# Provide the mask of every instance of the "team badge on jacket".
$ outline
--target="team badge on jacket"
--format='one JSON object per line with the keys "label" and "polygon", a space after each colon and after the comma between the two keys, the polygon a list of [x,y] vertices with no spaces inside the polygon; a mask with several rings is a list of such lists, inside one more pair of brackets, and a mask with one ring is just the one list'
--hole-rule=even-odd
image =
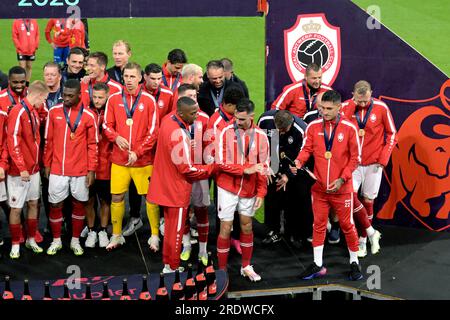
{"label": "team badge on jacket", "polygon": [[344,134],[343,133],[339,133],[338,136],[338,141],[341,142],[344,140]]}

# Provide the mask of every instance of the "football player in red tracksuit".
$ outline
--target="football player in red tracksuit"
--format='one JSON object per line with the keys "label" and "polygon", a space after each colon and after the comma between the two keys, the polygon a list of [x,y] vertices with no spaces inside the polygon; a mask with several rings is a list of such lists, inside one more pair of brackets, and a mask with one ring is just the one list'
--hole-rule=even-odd
{"label": "football player in red tracksuit", "polygon": [[[211,156],[218,160],[218,154],[214,151],[218,149],[217,145],[220,132],[234,121],[234,115],[237,103],[246,96],[245,95],[241,87],[235,85],[231,85],[225,89],[222,103],[217,110],[211,116],[208,122],[208,127],[206,132],[205,139],[208,144],[206,152],[211,154]],[[240,238],[240,224],[237,211],[233,220],[233,227],[231,235],[230,245],[240,254],[242,254],[239,238]],[[214,193],[217,201],[217,185],[215,185]],[[217,226],[220,226],[220,221],[217,216]]]}
{"label": "football player in red tracksuit", "polygon": [[152,63],[145,67],[144,76],[145,81],[144,84],[143,89],[154,97],[156,101],[160,124],[165,115],[166,115],[173,111],[172,109],[173,105],[173,94],[171,90],[162,83],[162,69],[158,64]]}
{"label": "football player in red tracksuit", "polygon": [[[69,44],[70,44],[71,30],[67,27],[67,23],[66,19],[49,19],[45,31],[45,36],[48,43],[51,44],[54,50],[54,62],[59,63],[65,63],[68,57],[70,49]],[[53,38],[52,35],[52,30],[53,32]]]}
{"label": "football player in red tracksuit", "polygon": [[102,52],[94,52],[88,56],[86,68],[88,77],[89,77],[89,82],[81,82],[82,94],[82,98],[84,105],[94,108],[92,96],[93,91],[93,87],[97,82],[101,82],[106,83],[109,87],[109,95],[111,96],[116,93],[122,91],[122,86],[117,82],[111,79],[107,73],[106,74],[106,69],[108,61],[107,55]]}
{"label": "football player in red tracksuit", "polygon": [[285,87],[280,95],[273,103],[271,109],[282,110],[288,110],[293,114],[301,118],[308,112],[316,109],[317,94],[332,89],[322,83],[322,69],[316,64],[312,63],[306,67],[305,74],[305,79],[299,82],[294,83]]}
{"label": "football player in red tracksuit", "polygon": [[[110,190],[111,168],[111,154],[113,145],[107,138],[102,127],[104,119],[106,103],[109,96],[109,86],[102,82],[97,82],[93,87],[93,91],[92,96],[94,108],[90,110],[96,115],[97,127],[99,131],[98,156],[98,165],[95,177],[95,181],[90,190],[90,198],[87,205],[86,212],[86,217],[88,232],[85,247],[94,248],[98,241],[100,248],[106,248],[109,243],[109,241],[106,229],[109,222],[110,215],[111,195]],[[100,226],[98,232],[94,230],[95,216],[95,212],[94,207],[97,203],[97,196],[100,203]]]}
{"label": "football player in red tracksuit", "polygon": [[250,265],[253,251],[253,242],[252,219],[256,210],[260,207],[267,192],[267,178],[262,173],[269,169],[269,144],[266,134],[254,124],[254,103],[245,98],[238,102],[235,113],[235,121],[221,131],[218,143],[219,149],[215,151],[219,156],[219,170],[216,176],[216,181],[218,188],[218,216],[220,220],[220,233],[217,241],[218,263],[220,269],[226,269],[230,247],[230,235],[235,211],[239,212],[241,231],[240,239],[242,254],[242,262],[240,272],[242,276],[247,277],[252,281],[261,281],[261,276],[255,272],[252,265]]}
{"label": "football player in red tracksuit", "polygon": [[360,280],[363,276],[360,270],[357,256],[358,246],[358,238],[353,219],[352,173],[360,162],[360,147],[356,127],[349,121],[338,113],[341,106],[341,97],[338,92],[330,90],[324,93],[322,97],[322,119],[315,120],[309,124],[306,130],[302,148],[296,160],[296,167],[291,168],[293,173],[297,173],[297,168],[301,168],[312,155],[315,161],[314,172],[317,179],[311,190],[314,219],[313,232],[313,242],[314,262],[299,276],[303,279],[307,280],[326,275],[326,269],[322,264],[324,242],[329,211],[331,207],[339,218],[339,223],[345,236],[350,256],[350,280]]}
{"label": "football player in red tracksuit", "polygon": [[40,253],[44,250],[36,243],[35,238],[38,222],[38,201],[40,197],[40,175],[39,171],[40,149],[40,121],[38,113],[34,106],[41,106],[47,98],[49,91],[48,87],[41,81],[35,81],[29,88],[27,97],[11,109],[8,117],[7,134],[9,154],[11,159],[7,180],[9,204],[11,209],[9,220],[10,224],[10,231],[12,239],[12,245],[10,256],[13,260],[20,257],[20,242],[21,232],[20,215],[26,202],[28,207],[27,214],[27,235],[26,247],[32,250],[36,253]]}
{"label": "football player in red tracksuit", "polygon": [[39,27],[36,19],[15,19],[13,23],[12,30],[12,36],[14,44],[17,54],[17,58],[20,66],[26,69],[27,73],[27,82],[29,82],[31,78],[32,68],[32,64],[35,59],[35,54],[39,46],[40,39],[39,32]]}
{"label": "football player in red tracksuit", "polygon": [[26,79],[26,70],[19,66],[15,66],[10,69],[8,75],[8,80],[9,84],[8,87],[0,91],[0,109],[8,113],[11,108],[25,98],[27,92]]}
{"label": "football player in red tracksuit", "polygon": [[94,182],[98,161],[98,132],[96,118],[92,111],[82,103],[80,83],[74,79],[69,79],[65,84],[63,90],[63,103],[55,106],[49,110],[46,128],[44,156],[45,175],[49,177],[49,200],[51,204],[50,215],[50,221],[53,237],[53,241],[47,251],[48,255],[54,255],[62,248],[61,235],[61,230],[63,218],[62,210],[64,200],[72,194],[72,236],[70,247],[77,256],[84,253],[79,241],[79,237],[84,225],[85,213],[85,205],[89,198],[89,188]]}
{"label": "football player in red tracksuit", "polygon": [[183,50],[179,49],[174,49],[168,53],[167,61],[162,65],[162,78],[163,84],[167,87],[174,93],[181,83],[181,71],[185,63],[187,63],[187,58]]}
{"label": "football player in red tracksuit", "polygon": [[[377,254],[380,248],[379,241],[381,234],[371,226],[373,217],[373,203],[378,194],[382,176],[383,169],[387,164],[394,147],[397,142],[397,138],[395,124],[389,109],[385,103],[372,97],[372,92],[370,84],[366,81],[357,81],[354,87],[353,94],[353,98],[343,103],[342,108],[342,113],[357,127],[361,146],[361,162],[357,169],[353,172],[354,208],[355,221],[360,235],[358,256],[363,257],[367,255],[366,241],[368,236],[371,243],[371,254]],[[358,192],[361,187],[362,203],[358,200]]]}
{"label": "football player in red tracksuit", "polygon": [[[194,181],[192,185],[191,204],[193,208],[197,224],[199,246],[198,259],[206,266],[208,261],[207,248],[207,244],[209,228],[208,211],[208,207],[210,203],[209,190],[209,184],[208,179]],[[199,110],[196,120],[190,125],[189,129],[193,150],[191,159],[194,165],[200,165],[204,163],[203,158],[203,151],[205,146],[204,135],[207,129],[207,125],[209,118],[207,114]],[[189,261],[191,252],[190,219],[187,215],[183,237],[183,249],[180,258],[183,261]],[[177,90],[177,97],[188,97],[197,102],[197,89],[196,85],[183,83]],[[176,116],[176,111],[172,112]]]}
{"label": "football player in red tracksuit", "polygon": [[193,165],[191,153],[192,151],[189,127],[196,119],[199,108],[197,103],[189,97],[183,97],[178,100],[176,114],[167,116],[162,123],[159,134],[154,165],[155,170],[151,180],[147,196],[147,202],[155,203],[163,207],[165,220],[164,229],[163,258],[164,267],[163,272],[168,273],[173,272],[179,268],[182,237],[192,190],[192,181],[207,179],[211,174],[215,165]]}
{"label": "football player in red tracksuit", "polygon": [[[151,95],[144,91],[140,82],[142,78],[142,70],[139,64],[129,62],[124,66],[123,75],[125,86],[122,92],[111,95],[107,103],[103,127],[109,140],[114,143],[111,161],[111,191],[112,195],[111,212],[111,218],[113,226],[113,234],[106,249],[111,250],[125,243],[122,231],[122,221],[125,214],[125,206],[124,197],[129,188],[132,179],[139,195],[147,194],[149,181],[153,171],[154,149],[156,143],[159,121],[155,99]],[[150,248],[154,251],[159,250],[159,235],[151,236],[149,240]],[[157,210],[157,206],[147,202],[147,213]]]}
{"label": "football player in red tracksuit", "polygon": [[[192,84],[196,88],[196,92],[198,92],[201,84],[203,83],[203,72],[201,67],[195,64],[185,64],[182,69],[181,72],[181,83],[184,84]],[[176,104],[178,100],[178,89],[173,92],[172,106],[171,110],[175,112],[177,108]]]}

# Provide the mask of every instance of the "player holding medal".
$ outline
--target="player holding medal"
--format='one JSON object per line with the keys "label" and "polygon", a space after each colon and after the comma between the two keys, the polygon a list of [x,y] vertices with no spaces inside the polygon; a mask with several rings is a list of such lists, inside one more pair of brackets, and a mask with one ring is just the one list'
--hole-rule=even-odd
{"label": "player holding medal", "polygon": [[322,100],[323,112],[322,110],[323,119],[318,119],[310,123],[306,130],[302,148],[295,162],[297,167],[291,167],[291,171],[296,174],[297,170],[301,168],[312,155],[315,161],[314,174],[317,178],[316,182],[311,189],[313,214],[314,214],[313,241],[314,262],[300,276],[301,278],[307,280],[326,275],[326,269],[323,265],[322,258],[328,215],[331,208],[335,211],[339,218],[340,226],[345,235],[350,257],[350,267],[349,280],[360,280],[363,276],[360,270],[357,254],[358,248],[358,239],[352,216],[353,207],[352,194],[352,173],[360,162],[360,147],[355,126],[338,114],[341,106],[341,97],[338,92],[330,90],[324,93]]}

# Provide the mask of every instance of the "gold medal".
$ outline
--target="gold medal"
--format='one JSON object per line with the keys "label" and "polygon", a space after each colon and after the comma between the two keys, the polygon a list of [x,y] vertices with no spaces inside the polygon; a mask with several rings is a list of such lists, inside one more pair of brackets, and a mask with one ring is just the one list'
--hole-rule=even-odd
{"label": "gold medal", "polygon": [[364,129],[360,129],[359,132],[359,136],[362,137],[365,135],[365,130]]}
{"label": "gold medal", "polygon": [[332,158],[332,153],[330,151],[326,151],[324,155],[325,159],[329,160],[330,159]]}
{"label": "gold medal", "polygon": [[126,125],[131,126],[132,126],[133,122],[133,119],[129,118],[126,120]]}
{"label": "gold medal", "polygon": [[70,137],[73,141],[75,138],[75,133],[73,132],[70,133]]}

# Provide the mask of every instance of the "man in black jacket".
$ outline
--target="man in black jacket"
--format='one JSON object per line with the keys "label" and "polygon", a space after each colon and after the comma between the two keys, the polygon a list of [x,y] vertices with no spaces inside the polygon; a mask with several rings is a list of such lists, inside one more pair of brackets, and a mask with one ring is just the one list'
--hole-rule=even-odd
{"label": "man in black jacket", "polygon": [[224,71],[224,67],[221,61],[217,60],[213,60],[207,63],[206,69],[206,73],[208,80],[203,83],[200,87],[198,98],[198,102],[200,109],[206,113],[210,116],[214,113],[217,108],[222,104],[223,94],[225,90],[232,82],[231,80],[226,80]]}
{"label": "man in black jacket", "polygon": [[268,192],[265,199],[265,222],[268,227],[269,232],[263,242],[265,244],[270,244],[275,243],[281,240],[280,231],[280,214],[283,209],[286,219],[285,230],[286,237],[294,247],[299,248],[301,244],[301,239],[305,239],[311,234],[312,222],[312,214],[310,194],[307,186],[312,183],[311,179],[308,174],[301,170],[297,176],[291,174],[289,168],[302,146],[306,124],[302,119],[292,114],[286,110],[269,110],[261,115],[258,125],[261,129],[266,130],[271,148],[271,161],[273,165],[275,160],[278,155],[279,165],[279,169],[276,178],[268,185]]}

